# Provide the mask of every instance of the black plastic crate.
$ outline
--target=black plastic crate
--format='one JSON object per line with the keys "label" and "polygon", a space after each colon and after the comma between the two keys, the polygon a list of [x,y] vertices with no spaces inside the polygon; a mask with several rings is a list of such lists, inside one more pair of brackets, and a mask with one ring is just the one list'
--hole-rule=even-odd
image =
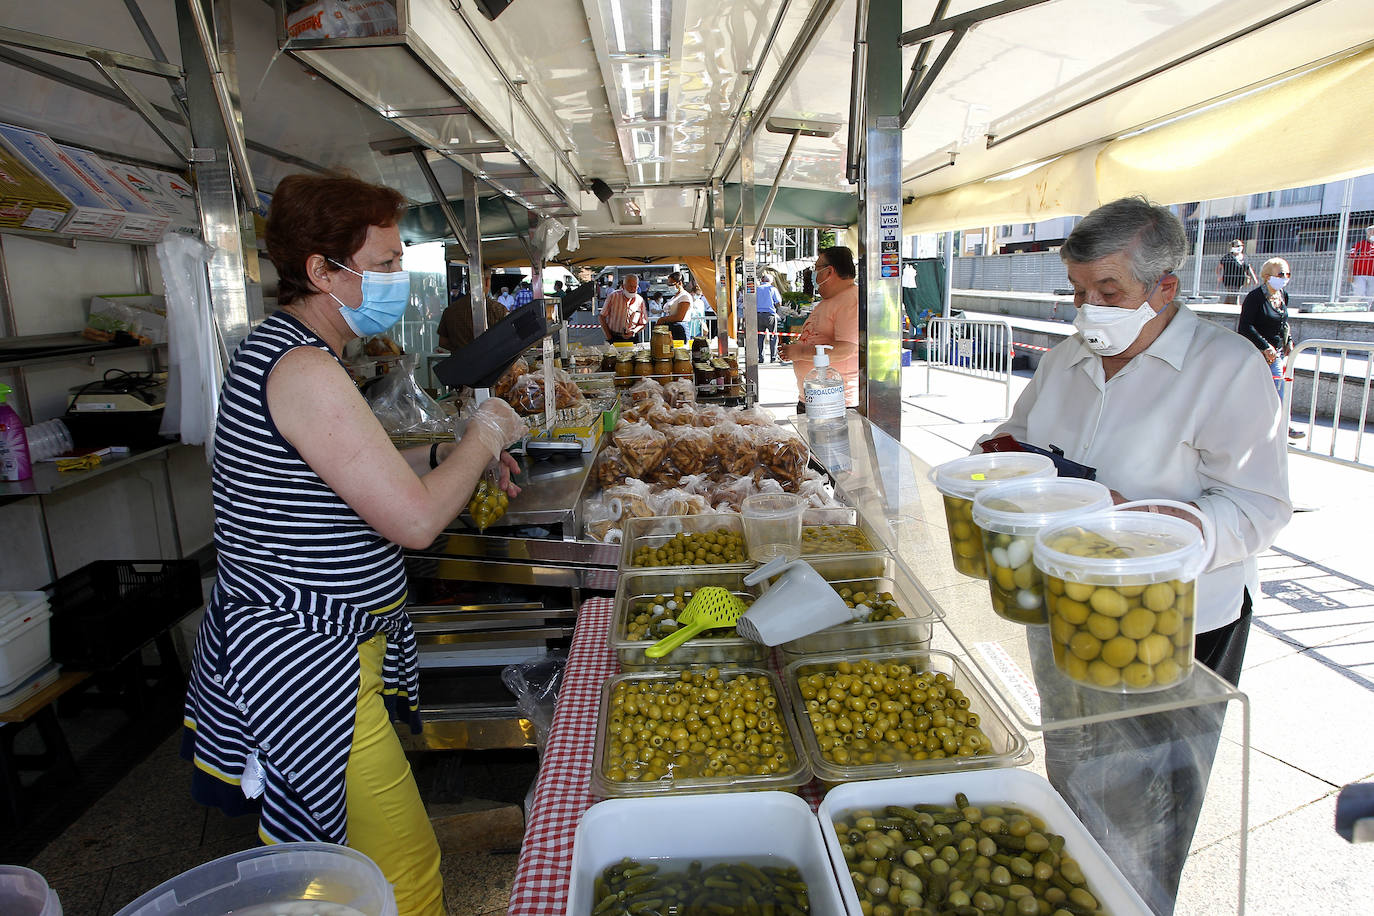
{"label": "black plastic crate", "polygon": [[199,564],[195,560],[95,561],[55,582],[51,606],[51,643],[53,659],[68,668],[96,671],[111,668],[202,604]]}

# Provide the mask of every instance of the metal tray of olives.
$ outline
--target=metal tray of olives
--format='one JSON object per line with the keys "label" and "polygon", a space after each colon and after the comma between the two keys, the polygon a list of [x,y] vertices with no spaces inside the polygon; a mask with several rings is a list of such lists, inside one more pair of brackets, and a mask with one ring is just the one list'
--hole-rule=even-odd
{"label": "metal tray of olives", "polygon": [[[810,781],[811,771],[801,747],[799,730],[777,673],[757,667],[692,665],[680,668],[626,673],[613,677],[603,685],[599,708],[590,788],[593,795],[604,798],[762,790],[792,790]],[[672,748],[674,756],[688,756],[692,772],[681,774],[671,771],[655,778],[650,771],[631,781],[609,751],[612,730],[631,728],[629,717],[655,721],[652,706],[645,717],[629,716],[613,702],[619,684],[645,684],[665,690],[684,679],[696,679],[686,695],[692,711],[702,710],[708,703],[705,693],[709,688],[725,694],[731,681],[744,676],[766,679],[773,697],[760,696],[755,709],[746,709],[740,718],[746,738],[740,743],[746,749],[732,748],[732,735],[726,734],[711,740],[723,743],[724,752],[744,756],[765,772],[740,773],[738,765],[732,763],[708,773],[695,771],[706,766],[706,754],[689,752],[686,744]],[[759,744],[752,743],[759,726],[748,725],[748,715],[767,716],[773,731],[760,734]],[[655,741],[666,747],[676,740],[670,735],[642,735],[645,742]],[[690,739],[683,717],[684,740]]]}
{"label": "metal tray of olives", "polygon": [[[661,516],[629,519],[624,528],[623,546],[620,567],[621,572],[651,569],[674,569],[681,565],[696,568],[749,568],[756,564],[749,560],[745,546],[742,520],[738,514],[712,514],[690,516]],[[736,538],[741,557],[738,561],[714,563],[690,563],[656,566],[636,566],[634,562],[635,553],[644,547],[656,549],[671,541],[679,533],[693,535],[716,531],[723,531]]]}
{"label": "metal tray of olives", "polygon": [[661,659],[647,658],[643,652],[659,639],[637,639],[630,634],[631,622],[638,604],[654,597],[671,595],[680,588],[689,593],[706,586],[723,587],[740,596],[758,597],[762,587],[744,586],[743,579],[749,569],[698,568],[642,569],[621,573],[608,632],[608,640],[623,670],[655,669],[690,664],[748,665],[761,663],[768,658],[769,648],[726,630],[709,631],[688,641]]}
{"label": "metal tray of olives", "polygon": [[782,644],[781,648],[787,657],[844,651],[889,648],[923,648],[929,645],[938,611],[926,593],[893,557],[884,553],[857,553],[844,555],[804,557],[807,562],[839,591],[890,594],[903,616],[895,619],[843,623]]}
{"label": "metal tray of olives", "polygon": [[[787,665],[783,677],[802,736],[802,745],[816,778],[831,784],[930,773],[1025,765],[1034,758],[1025,740],[969,670],[955,656],[937,649],[837,653],[799,658]],[[983,735],[984,751],[972,756],[960,756],[958,747],[951,753],[949,746],[923,748],[926,754],[938,750],[947,756],[915,759],[919,751],[905,750],[882,739],[881,746],[854,748],[863,737],[851,740],[840,736],[855,734],[855,725],[843,708],[825,714],[838,728],[827,736],[843,747],[824,747],[808,710],[811,688],[802,686],[802,679],[813,675],[846,670],[862,663],[911,666],[913,679],[918,672],[948,677],[947,688],[957,688],[968,702],[962,713],[978,715],[977,727]],[[874,690],[882,696],[865,697],[865,706],[870,708],[872,700],[914,704],[919,701],[918,688],[899,686],[894,694]],[[944,727],[953,729],[956,720],[950,719],[945,727],[931,723],[925,730],[915,730],[918,737],[939,736],[934,729]],[[874,755],[872,762],[861,759],[866,752]],[[885,754],[893,759],[876,759]],[[958,736],[950,735],[962,747]],[[884,715],[881,707],[873,712]]]}

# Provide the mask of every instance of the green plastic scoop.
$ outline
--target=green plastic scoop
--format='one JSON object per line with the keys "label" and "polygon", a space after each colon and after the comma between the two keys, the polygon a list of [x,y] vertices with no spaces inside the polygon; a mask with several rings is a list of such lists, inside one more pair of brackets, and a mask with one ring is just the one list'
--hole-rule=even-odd
{"label": "green plastic scoop", "polygon": [[645,655],[650,658],[660,658],[668,654],[688,640],[706,630],[735,626],[746,609],[742,601],[725,587],[707,586],[697,590],[678,618],[679,629],[645,649]]}

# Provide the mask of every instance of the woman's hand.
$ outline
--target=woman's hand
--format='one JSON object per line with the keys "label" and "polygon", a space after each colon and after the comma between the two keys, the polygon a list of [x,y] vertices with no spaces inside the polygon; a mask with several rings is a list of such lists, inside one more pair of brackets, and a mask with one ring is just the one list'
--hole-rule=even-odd
{"label": "woman's hand", "polygon": [[521,470],[520,465],[512,455],[503,451],[500,456],[498,463],[499,469],[499,475],[498,486],[512,499],[519,495],[521,488],[512,481],[512,476]]}
{"label": "woman's hand", "polygon": [[492,397],[483,402],[471,419],[463,438],[473,437],[486,449],[492,460],[496,460],[504,453],[504,449],[520,439],[528,430],[526,423],[503,399]]}
{"label": "woman's hand", "polygon": [[1264,351],[1264,356],[1267,363],[1273,363],[1278,357],[1278,352],[1274,347],[1270,346]]}

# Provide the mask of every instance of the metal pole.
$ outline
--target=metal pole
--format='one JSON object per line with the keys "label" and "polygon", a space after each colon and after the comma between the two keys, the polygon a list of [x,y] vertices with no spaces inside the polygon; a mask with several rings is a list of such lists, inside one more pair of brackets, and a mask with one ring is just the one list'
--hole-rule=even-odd
{"label": "metal pole", "polygon": [[474,339],[487,330],[486,309],[487,291],[481,255],[480,219],[477,192],[477,179],[472,173],[462,170],[462,187],[464,218],[464,234],[469,243],[465,246],[468,266],[468,286]]}
{"label": "metal pole", "polygon": [[[722,352],[725,344],[724,328],[724,319],[728,312],[727,266],[728,262],[724,245],[720,245],[713,253],[716,269],[716,304],[714,310],[716,314],[716,335]],[[724,239],[724,218],[725,203],[722,179],[712,179],[710,186],[710,208],[712,223],[712,237],[718,245]]]}
{"label": "metal pole", "polygon": [[756,308],[757,267],[760,236],[755,216],[754,151],[756,123],[752,112],[747,112],[742,120],[740,168],[741,172],[740,191],[741,233],[752,241],[744,245],[743,278],[743,301],[741,305],[743,328],[740,343],[745,371],[745,385],[747,390],[758,391],[758,318]]}
{"label": "metal pole", "polygon": [[1201,294],[1201,284],[1203,252],[1205,237],[1205,226],[1208,201],[1199,201],[1197,213],[1197,224],[1194,247],[1194,258],[1192,284],[1192,295],[1198,298]]}
{"label": "metal pole", "polygon": [[[868,55],[867,28],[869,20],[869,0],[857,0],[854,41],[852,56],[848,135],[846,147],[846,179],[851,183],[859,182],[862,170],[863,139],[863,114],[866,102],[865,98],[866,88],[865,81],[868,71]],[[860,194],[862,200],[863,194],[861,185]]]}
{"label": "metal pole", "polygon": [[1349,230],[1354,178],[1346,180],[1342,200],[1329,301],[1336,302],[1340,293],[1349,241]]}
{"label": "metal pole", "polygon": [[[179,39],[182,59],[185,63],[193,147],[206,158],[197,158],[193,165],[203,238],[212,251],[208,271],[212,311],[226,353],[232,353],[251,328],[245,277],[243,247],[234,172],[231,163],[227,122],[221,115],[212,73],[209,69],[192,9],[195,4],[202,4],[206,0],[176,0]],[[202,6],[199,10],[204,22],[206,9]]]}
{"label": "metal pole", "polygon": [[943,318],[951,318],[952,302],[952,290],[954,275],[954,258],[956,253],[954,249],[954,231],[947,231],[944,236],[945,244],[945,268],[946,280],[943,298]]}
{"label": "metal pole", "polygon": [[901,170],[901,46],[891,38],[901,32],[901,3],[873,3],[868,5],[864,34],[884,37],[868,46],[865,63],[863,105],[864,153],[860,163],[859,240],[858,244],[860,313],[860,408],[868,418],[895,439],[901,438],[900,302]]}
{"label": "metal pole", "polygon": [[437,204],[450,230],[458,243],[466,252],[469,247],[469,241],[439,181],[426,157],[426,150],[417,147],[412,152],[417,165],[426,181]]}
{"label": "metal pole", "polygon": [[757,246],[773,205],[781,182],[792,157],[796,144],[800,135],[800,131],[793,131],[787,148],[778,166],[776,174],[757,219],[757,223],[750,244]]}

